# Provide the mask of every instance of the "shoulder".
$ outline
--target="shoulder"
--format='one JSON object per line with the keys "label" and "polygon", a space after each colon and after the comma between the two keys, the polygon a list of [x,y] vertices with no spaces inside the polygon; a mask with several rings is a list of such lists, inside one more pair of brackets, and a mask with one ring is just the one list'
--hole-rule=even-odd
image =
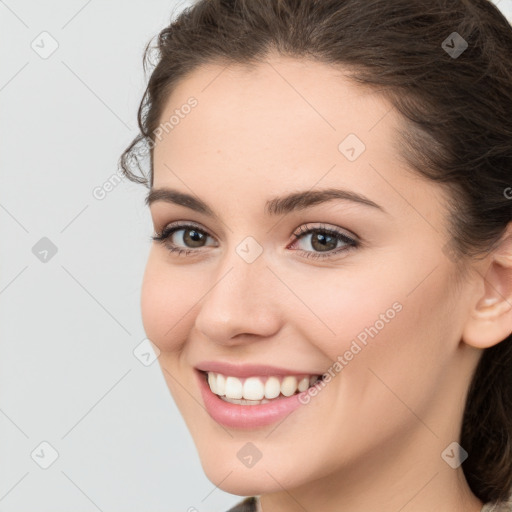
{"label": "shoulder", "polygon": [[[258,512],[258,501],[257,497],[253,496],[254,497],[248,497],[244,499],[228,510],[227,512]],[[512,512],[512,497],[508,501],[499,503],[493,502],[489,502],[485,504],[481,510],[481,512]]]}
{"label": "shoulder", "polygon": [[257,498],[253,496],[254,497],[248,497],[236,504],[231,508],[226,512],[257,512]]}

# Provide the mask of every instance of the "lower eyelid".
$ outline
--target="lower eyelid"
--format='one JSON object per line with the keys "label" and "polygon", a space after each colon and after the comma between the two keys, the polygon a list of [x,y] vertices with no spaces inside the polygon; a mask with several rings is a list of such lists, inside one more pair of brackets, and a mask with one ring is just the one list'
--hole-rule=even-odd
{"label": "lower eyelid", "polygon": [[[328,251],[312,251],[301,249],[297,249],[292,252],[297,252],[302,253],[303,257],[316,259],[341,257],[343,255],[359,247],[359,243],[355,240],[353,242],[341,239],[337,239],[342,241],[344,245],[335,248]],[[296,244],[301,240],[297,239],[292,245]]]}
{"label": "lower eyelid", "polygon": [[[322,258],[334,257],[341,253],[347,252],[358,247],[360,243],[358,240],[331,228],[326,228],[316,227],[293,234],[294,238],[291,245],[294,245],[310,234],[317,232],[327,233],[345,244],[341,246],[324,252],[320,251],[310,251],[302,249],[296,249],[300,252],[305,253],[305,257]],[[195,230],[203,234],[208,238],[214,240],[216,239],[205,230],[190,224],[186,225],[172,225],[164,227],[156,236],[151,238],[166,245],[166,243],[176,232],[180,231]],[[169,252],[176,252],[178,256],[183,253],[186,256],[202,252],[203,248],[212,246],[208,245],[197,248],[184,247],[171,243],[172,249],[168,248]],[[217,241],[216,244],[212,247],[218,247]]]}

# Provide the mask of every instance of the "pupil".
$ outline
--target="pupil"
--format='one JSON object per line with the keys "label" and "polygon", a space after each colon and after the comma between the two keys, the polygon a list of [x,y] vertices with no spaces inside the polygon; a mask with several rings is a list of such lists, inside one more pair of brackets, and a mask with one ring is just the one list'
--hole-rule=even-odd
{"label": "pupil", "polygon": [[[324,235],[320,233],[315,236],[313,236],[312,241],[312,245],[315,249],[319,249],[318,248],[322,251],[326,250],[326,245],[330,242],[334,241],[334,247],[327,248],[327,250],[329,250],[335,248],[337,240],[332,236],[327,234],[328,235]],[[316,245],[317,241],[320,245],[317,247]]]}
{"label": "pupil", "polygon": [[189,240],[190,241],[192,242],[193,247],[197,246],[193,244],[196,244],[194,243],[201,242],[203,238],[204,238],[202,234],[195,230],[189,230],[185,232],[194,234],[191,236],[185,235],[186,240],[187,238],[187,244]]}

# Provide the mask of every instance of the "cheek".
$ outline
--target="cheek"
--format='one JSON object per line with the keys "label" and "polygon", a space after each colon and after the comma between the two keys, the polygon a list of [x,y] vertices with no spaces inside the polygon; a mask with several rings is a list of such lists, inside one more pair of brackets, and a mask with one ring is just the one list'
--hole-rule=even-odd
{"label": "cheek", "polygon": [[370,423],[375,416],[393,418],[395,422],[406,421],[408,413],[401,401],[407,403],[418,413],[425,411],[442,384],[444,362],[449,359],[456,344],[450,341],[456,339],[456,312],[447,285],[448,277],[441,269],[416,288],[420,271],[411,268],[408,276],[405,270],[401,277],[390,286],[379,286],[375,281],[372,293],[353,293],[349,302],[344,297],[342,302],[347,309],[335,328],[341,332],[339,345],[330,354],[332,361],[342,354],[343,362],[339,373],[342,377],[337,382],[346,402],[359,405],[362,415],[367,414],[366,420]]}
{"label": "cheek", "polygon": [[[294,280],[293,289],[294,294],[302,299],[307,308],[298,303],[292,295],[289,299],[290,307],[288,312],[290,323],[301,326],[304,338],[314,344],[333,361],[350,349],[355,339],[361,347],[367,346],[372,339],[383,338],[390,325],[399,323],[403,310],[403,295],[401,291],[401,283],[395,282],[391,287],[386,280],[386,276],[375,271],[361,270],[348,268],[338,271],[330,269],[323,274],[319,273],[310,279]],[[291,275],[287,281],[293,281]]]}
{"label": "cheek", "polygon": [[173,351],[178,349],[182,340],[186,339],[186,334],[191,328],[189,324],[192,320],[192,314],[190,310],[197,298],[197,291],[193,293],[193,287],[187,286],[187,279],[177,267],[174,271],[171,266],[159,261],[154,249],[152,249],[146,266],[141,289],[141,312],[144,329],[147,336],[163,353]]}
{"label": "cheek", "polygon": [[[400,265],[401,273],[396,272],[391,285],[389,277],[392,266],[386,272],[378,271],[366,272],[364,276],[355,272],[344,273],[342,278],[323,283],[321,279],[315,281],[315,289],[325,293],[309,293],[308,304],[322,322],[315,320],[309,324],[315,327],[315,335],[309,327],[308,336],[331,361],[330,375],[345,375],[343,386],[344,392],[360,399],[363,392],[375,386],[385,393],[386,389],[369,369],[373,369],[378,376],[380,371],[388,384],[404,388],[404,393],[413,392],[422,385],[431,386],[439,370],[440,359],[449,358],[450,344],[446,342],[448,338],[456,336],[456,314],[449,294],[448,275],[440,268],[419,286],[425,272],[409,263],[408,267]],[[305,296],[307,289],[296,289],[298,295]],[[416,384],[410,388],[411,381]]]}

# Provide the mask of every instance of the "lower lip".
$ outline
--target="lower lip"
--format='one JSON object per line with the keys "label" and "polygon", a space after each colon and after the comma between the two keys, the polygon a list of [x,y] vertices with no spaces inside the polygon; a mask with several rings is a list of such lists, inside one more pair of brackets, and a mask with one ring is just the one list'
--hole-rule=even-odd
{"label": "lower lip", "polygon": [[224,401],[217,395],[212,392],[205,378],[205,374],[196,370],[196,374],[198,375],[200,390],[208,413],[216,422],[227,427],[234,428],[252,428],[264,426],[271,424],[283,418],[303,404],[299,400],[299,396],[307,394],[307,390],[289,397],[277,399],[265,404],[253,405],[246,405],[234,404]]}

